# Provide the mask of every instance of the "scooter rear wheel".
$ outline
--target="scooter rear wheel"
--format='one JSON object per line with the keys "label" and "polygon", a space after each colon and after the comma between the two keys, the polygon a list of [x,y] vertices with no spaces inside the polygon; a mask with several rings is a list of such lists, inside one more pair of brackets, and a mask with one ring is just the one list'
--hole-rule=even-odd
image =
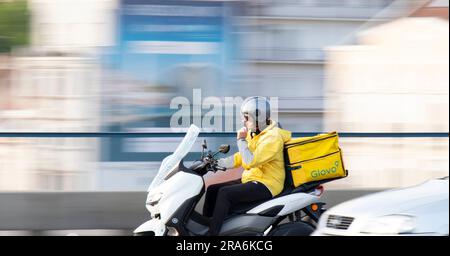
{"label": "scooter rear wheel", "polygon": [[133,236],[155,236],[155,233],[151,231],[146,232],[134,233],[133,232]]}
{"label": "scooter rear wheel", "polygon": [[310,223],[299,221],[297,222],[291,222],[279,225],[268,235],[270,236],[310,236],[315,229]]}

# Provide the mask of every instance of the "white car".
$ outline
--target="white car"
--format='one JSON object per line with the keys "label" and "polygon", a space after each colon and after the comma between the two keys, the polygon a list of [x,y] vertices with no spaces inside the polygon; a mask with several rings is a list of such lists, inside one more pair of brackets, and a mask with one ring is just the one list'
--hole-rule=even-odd
{"label": "white car", "polygon": [[433,179],[416,186],[399,189],[394,189],[363,196],[340,204],[333,207],[327,211],[321,216],[317,229],[312,235],[317,236],[325,235],[342,236],[354,236],[373,235],[377,236],[386,235],[417,235],[421,236],[440,235],[449,235],[449,177],[438,179]]}

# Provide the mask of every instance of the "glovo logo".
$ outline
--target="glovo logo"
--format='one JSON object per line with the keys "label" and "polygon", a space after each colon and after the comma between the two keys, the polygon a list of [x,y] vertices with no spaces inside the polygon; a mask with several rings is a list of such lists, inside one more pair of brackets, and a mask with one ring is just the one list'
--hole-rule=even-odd
{"label": "glovo logo", "polygon": [[337,169],[339,165],[339,161],[335,161],[333,166],[327,169],[315,170],[311,171],[311,176],[313,179],[317,179],[321,177],[322,176],[326,176],[330,174],[333,174],[337,172]]}

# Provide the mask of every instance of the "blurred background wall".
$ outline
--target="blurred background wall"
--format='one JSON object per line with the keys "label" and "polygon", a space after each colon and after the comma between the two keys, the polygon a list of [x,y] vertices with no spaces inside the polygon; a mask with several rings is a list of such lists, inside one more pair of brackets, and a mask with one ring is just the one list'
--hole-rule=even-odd
{"label": "blurred background wall", "polygon": [[[341,132],[448,132],[448,1],[340,0],[315,0],[183,1],[105,0],[91,1],[12,0],[0,2],[0,132],[91,132],[110,131],[133,132],[170,131],[169,120],[174,111],[168,107],[173,96],[185,96],[193,102],[193,89],[201,88],[201,97],[215,97],[260,95],[278,97],[279,119],[284,128],[297,132],[318,132],[334,130]],[[65,138],[4,138],[0,139],[0,191],[145,191],[159,164],[149,156],[175,149],[179,138],[151,139]],[[342,138],[342,142],[350,177],[327,185],[331,188],[380,188],[411,185],[429,178],[448,175],[448,138],[418,139],[382,139]],[[211,139],[211,148],[233,139]]]}
{"label": "blurred background wall", "polygon": [[[448,86],[449,82],[448,65],[448,21],[433,17],[405,17],[359,32],[357,45],[337,46],[328,48],[326,96],[327,100],[326,114],[324,120],[327,130],[341,130],[357,132],[377,131],[382,132],[429,132],[448,131]],[[351,139],[345,140],[342,146],[347,153],[347,166],[352,172],[352,186],[394,186],[418,183],[423,180],[448,173],[448,139],[425,138],[415,139],[385,138],[381,139]]]}

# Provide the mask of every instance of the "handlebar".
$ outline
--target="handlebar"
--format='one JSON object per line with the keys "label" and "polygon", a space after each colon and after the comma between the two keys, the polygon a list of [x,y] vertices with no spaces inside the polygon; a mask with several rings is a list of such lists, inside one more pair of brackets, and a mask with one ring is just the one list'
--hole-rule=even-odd
{"label": "handlebar", "polygon": [[218,162],[215,158],[215,156],[219,153],[224,153],[224,154],[228,152],[230,147],[229,145],[221,145],[221,146],[217,152],[213,153],[210,150],[206,155],[205,153],[205,149],[207,149],[206,144],[206,139],[203,143],[202,148],[202,153],[200,163],[193,167],[193,169],[202,169],[206,170],[206,172],[212,171],[213,172],[217,172],[218,170],[222,171],[226,171],[228,169],[227,168],[219,166],[218,167]]}
{"label": "handlebar", "polygon": [[228,170],[224,167],[217,166],[214,168],[220,171],[224,171]]}
{"label": "handlebar", "polygon": [[210,155],[205,156],[202,160],[203,163],[207,170],[208,171],[216,172],[217,171],[226,171],[226,168],[224,167],[222,167],[217,164],[217,160],[213,157],[215,156],[208,154]]}

